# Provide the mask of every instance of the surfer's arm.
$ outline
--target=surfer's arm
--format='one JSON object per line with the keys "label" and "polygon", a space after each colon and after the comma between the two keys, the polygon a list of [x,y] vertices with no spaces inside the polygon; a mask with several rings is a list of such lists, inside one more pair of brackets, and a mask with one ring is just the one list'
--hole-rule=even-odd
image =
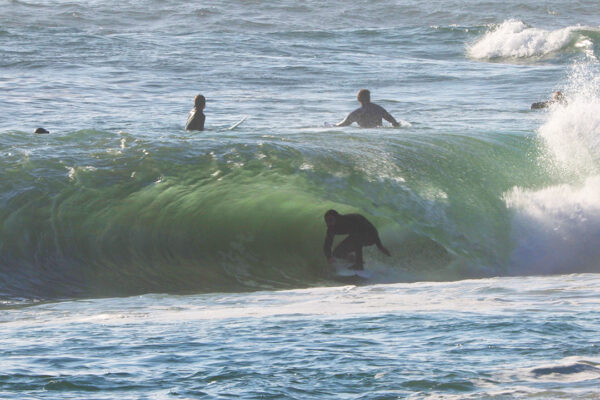
{"label": "surfer's arm", "polygon": [[378,249],[382,252],[388,256],[391,256],[391,254],[387,248],[386,248],[382,245],[377,247],[379,248]]}
{"label": "surfer's arm", "polygon": [[353,121],[350,120],[348,116],[347,118],[340,122],[335,125],[337,127],[342,127],[351,125]]}
{"label": "surfer's arm", "polygon": [[399,127],[400,125],[391,114],[389,114],[385,109],[384,112],[382,116],[385,120],[391,123],[393,127]]}
{"label": "surfer's arm", "polygon": [[356,111],[353,111],[342,121],[336,124],[335,126],[339,127],[348,126],[357,121],[356,115]]}
{"label": "surfer's arm", "polygon": [[383,246],[379,237],[377,233],[377,235],[375,243],[378,249],[382,252],[388,256],[391,256],[391,254],[388,249]]}

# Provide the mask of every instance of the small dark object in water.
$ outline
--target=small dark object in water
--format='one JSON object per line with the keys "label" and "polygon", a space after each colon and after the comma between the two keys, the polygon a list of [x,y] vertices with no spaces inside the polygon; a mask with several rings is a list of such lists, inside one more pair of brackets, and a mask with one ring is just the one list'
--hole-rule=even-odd
{"label": "small dark object in water", "polygon": [[37,128],[34,132],[34,133],[39,134],[47,134],[51,133],[49,131],[45,129],[40,127],[41,128]]}

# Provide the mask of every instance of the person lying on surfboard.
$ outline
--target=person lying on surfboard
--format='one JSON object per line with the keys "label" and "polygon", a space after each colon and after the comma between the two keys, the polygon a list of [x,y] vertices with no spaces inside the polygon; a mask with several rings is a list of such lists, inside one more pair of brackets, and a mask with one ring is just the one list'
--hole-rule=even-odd
{"label": "person lying on surfboard", "polygon": [[357,95],[357,100],[361,103],[361,107],[352,112],[342,121],[336,124],[337,127],[341,127],[350,125],[355,121],[361,128],[373,128],[382,126],[382,119],[384,119],[391,123],[395,127],[399,127],[400,125],[384,108],[376,104],[370,102],[370,91],[366,89],[361,89]]}
{"label": "person lying on surfboard", "polygon": [[194,108],[190,111],[186,125],[186,130],[190,131],[193,130],[197,130],[201,131],[204,130],[205,116],[203,112],[205,106],[206,100],[204,96],[199,93],[195,98],[194,104],[195,102]]}
{"label": "person lying on surfboard", "polygon": [[[363,270],[364,266],[362,254],[362,247],[367,246],[376,245],[380,251],[389,256],[391,256],[390,252],[383,246],[376,229],[365,217],[359,214],[347,214],[341,215],[337,211],[332,209],[327,211],[323,217],[327,226],[327,231],[323,249],[324,253],[330,264],[334,261],[333,257],[346,259],[350,261],[353,260],[349,253],[354,253],[354,263],[349,269]],[[349,236],[336,246],[332,253],[331,249],[333,242],[334,236],[340,234],[348,234]]]}
{"label": "person lying on surfboard", "polygon": [[560,91],[555,91],[553,94],[552,99],[547,101],[533,103],[531,106],[531,109],[538,109],[547,108],[556,103],[563,104],[561,105],[566,105],[567,101],[565,95]]}

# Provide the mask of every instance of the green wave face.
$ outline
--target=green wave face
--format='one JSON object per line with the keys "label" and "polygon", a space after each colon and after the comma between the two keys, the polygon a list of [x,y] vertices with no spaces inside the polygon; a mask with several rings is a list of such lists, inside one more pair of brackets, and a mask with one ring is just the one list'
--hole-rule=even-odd
{"label": "green wave face", "polygon": [[3,136],[1,146],[4,154],[0,171],[0,225],[1,289],[4,295],[49,297],[121,295],[149,292],[218,291],[303,287],[323,281],[326,264],[322,252],[325,227],[321,217],[327,209],[365,214],[379,229],[383,242],[395,255],[389,259],[368,248],[366,253],[367,265],[383,271],[381,279],[396,281],[427,279],[439,280],[503,274],[510,252],[510,216],[502,196],[510,187],[539,185],[549,181],[548,174],[536,165],[537,143],[529,137],[504,135],[481,137],[403,133],[393,130],[314,130],[284,137],[254,134],[224,136],[218,133],[160,139],[93,131],[81,131],[41,138],[14,132]]}

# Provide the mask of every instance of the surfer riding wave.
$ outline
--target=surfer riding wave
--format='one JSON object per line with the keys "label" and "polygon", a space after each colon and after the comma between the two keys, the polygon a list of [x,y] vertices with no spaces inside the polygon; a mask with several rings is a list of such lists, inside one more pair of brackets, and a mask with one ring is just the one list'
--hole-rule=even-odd
{"label": "surfer riding wave", "polygon": [[[333,257],[344,258],[355,263],[349,268],[359,270],[364,270],[364,265],[362,251],[362,247],[367,246],[376,245],[380,251],[389,256],[391,256],[390,252],[383,246],[380,239],[377,231],[373,224],[360,214],[347,214],[341,215],[335,210],[328,210],[324,216],[325,222],[327,226],[327,231],[324,246],[324,253],[330,264],[333,263]],[[334,236],[340,234],[349,234],[332,252],[331,249],[333,242]],[[354,258],[349,254],[354,252]]]}

